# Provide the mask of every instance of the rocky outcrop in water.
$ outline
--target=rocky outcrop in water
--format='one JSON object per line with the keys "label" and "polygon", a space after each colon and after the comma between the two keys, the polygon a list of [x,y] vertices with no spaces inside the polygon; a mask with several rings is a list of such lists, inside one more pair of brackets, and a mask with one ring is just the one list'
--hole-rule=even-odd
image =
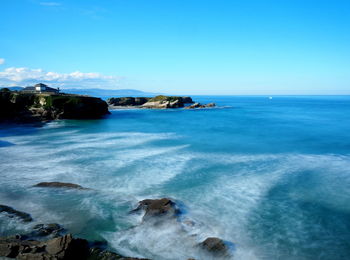
{"label": "rocky outcrop in water", "polygon": [[140,107],[147,108],[154,108],[158,109],[171,108],[179,108],[184,107],[185,102],[186,103],[193,103],[192,99],[189,97],[166,96],[165,96],[161,95],[150,99],[144,104]]}
{"label": "rocky outcrop in water", "polygon": [[59,188],[76,189],[88,189],[76,184],[71,183],[55,182],[41,182],[37,184],[32,187],[40,187],[55,188]]}
{"label": "rocky outcrop in water", "polygon": [[60,94],[25,93],[9,91],[0,91],[0,121],[23,122],[36,122],[59,119],[88,119],[99,118],[109,113],[107,103],[99,98],[78,95]]}
{"label": "rocky outcrop in water", "polygon": [[201,247],[210,253],[219,256],[223,256],[228,255],[228,248],[222,239],[215,237],[209,237],[199,244]]}
{"label": "rocky outcrop in water", "polygon": [[209,108],[217,106],[215,104],[215,103],[202,104],[200,103],[193,103],[195,104],[185,107],[185,109],[189,109],[204,108]]}
{"label": "rocky outcrop in water", "polygon": [[31,222],[32,220],[32,216],[31,218],[30,214],[20,211],[16,210],[11,207],[4,205],[0,205],[0,213],[5,213],[11,218],[16,217],[20,219],[25,222]]}
{"label": "rocky outcrop in water", "polygon": [[140,201],[138,207],[131,212],[136,212],[142,210],[145,212],[143,218],[145,220],[149,219],[153,217],[158,217],[163,216],[174,217],[179,214],[180,214],[180,211],[175,202],[167,198],[164,198],[160,199],[147,199]]}
{"label": "rocky outcrop in water", "polygon": [[106,101],[110,106],[119,107],[132,107],[149,108],[160,109],[173,108],[177,108],[184,107],[184,104],[189,103],[193,103],[192,98],[190,97],[168,96],[160,95],[153,98],[141,97],[130,97],[110,98]]}
{"label": "rocky outcrop in water", "polygon": [[122,97],[118,98],[111,98],[107,99],[107,103],[110,105],[115,106],[140,106],[147,102],[150,98],[144,97]]}

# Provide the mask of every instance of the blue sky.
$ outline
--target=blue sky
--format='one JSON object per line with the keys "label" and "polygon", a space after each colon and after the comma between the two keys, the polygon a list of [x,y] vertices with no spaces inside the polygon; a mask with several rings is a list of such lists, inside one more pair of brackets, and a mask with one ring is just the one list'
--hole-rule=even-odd
{"label": "blue sky", "polygon": [[42,80],[53,86],[90,88],[95,87],[114,89],[131,88],[147,91],[180,94],[350,94],[350,1],[326,0],[226,0],[86,0],[74,1],[0,0],[0,85],[25,85]]}

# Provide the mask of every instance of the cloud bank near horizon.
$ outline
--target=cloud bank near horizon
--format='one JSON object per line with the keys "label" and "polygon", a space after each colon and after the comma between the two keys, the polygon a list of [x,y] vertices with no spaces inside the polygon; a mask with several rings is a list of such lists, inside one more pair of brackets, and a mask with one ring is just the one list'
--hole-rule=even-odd
{"label": "cloud bank near horizon", "polygon": [[41,82],[49,85],[54,87],[67,88],[97,88],[114,89],[118,87],[119,82],[121,78],[120,77],[103,75],[99,73],[85,73],[78,71],[73,72],[69,73],[60,73],[48,71],[41,69],[33,69],[25,67],[15,68],[17,67],[10,67],[0,72],[0,85],[8,87],[11,86],[21,86],[23,87]]}

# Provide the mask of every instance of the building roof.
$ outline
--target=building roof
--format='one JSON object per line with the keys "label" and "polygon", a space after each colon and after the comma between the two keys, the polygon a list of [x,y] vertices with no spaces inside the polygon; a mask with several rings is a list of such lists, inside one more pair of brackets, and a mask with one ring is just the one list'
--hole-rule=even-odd
{"label": "building roof", "polygon": [[45,88],[49,87],[47,85],[42,83],[37,83],[39,84],[34,85],[34,87],[47,87]]}

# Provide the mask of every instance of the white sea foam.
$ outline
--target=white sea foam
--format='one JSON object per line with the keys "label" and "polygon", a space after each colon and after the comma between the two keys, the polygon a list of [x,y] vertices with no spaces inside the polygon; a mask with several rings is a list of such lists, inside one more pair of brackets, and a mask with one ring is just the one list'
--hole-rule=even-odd
{"label": "white sea foam", "polygon": [[[171,133],[95,133],[85,134],[76,129],[51,133],[49,128],[39,135],[35,134],[3,137],[2,139],[16,145],[0,148],[0,183],[3,188],[0,192],[0,202],[31,214],[37,223],[48,223],[57,222],[77,232],[84,230],[91,219],[108,219],[112,217],[116,225],[135,226],[130,229],[121,229],[117,226],[117,232],[103,232],[113,248],[126,255],[142,256],[154,259],[184,259],[192,257],[202,259],[210,259],[210,255],[203,255],[195,245],[209,236],[216,236],[235,243],[234,259],[269,259],[272,255],[284,257],[279,240],[288,238],[290,244],[308,241],[305,230],[316,229],[315,234],[324,232],[321,225],[308,226],[302,211],[296,208],[292,215],[285,214],[278,224],[268,222],[270,230],[281,229],[281,233],[272,232],[267,239],[259,229],[264,221],[264,210],[272,208],[285,212],[290,205],[280,202],[266,201],[275,188],[285,185],[298,178],[305,178],[316,183],[310,189],[298,180],[297,187],[287,187],[284,195],[296,202],[312,203],[346,213],[350,212],[349,199],[350,165],[349,155],[283,154],[246,154],[206,153],[192,152],[190,146],[176,143],[157,145],[156,142],[178,139],[178,136]],[[168,196],[183,202],[187,207],[183,222],[171,222],[164,228],[141,224],[139,217],[127,215],[127,210],[139,200],[150,197],[154,198]],[[63,181],[76,183],[96,190],[80,194],[80,191],[54,192],[45,189],[29,188],[34,184],[41,181]],[[186,219],[195,222],[194,226],[184,224]],[[194,186],[182,187],[187,180]],[[178,189],[171,189],[167,186],[180,185]],[[16,222],[9,222],[9,229],[13,228]],[[75,201],[64,201],[73,195]],[[57,204],[57,209],[52,205],[52,201]],[[18,192],[9,193],[10,189]],[[119,212],[121,207],[126,212]],[[198,184],[202,179],[207,181]]]}

